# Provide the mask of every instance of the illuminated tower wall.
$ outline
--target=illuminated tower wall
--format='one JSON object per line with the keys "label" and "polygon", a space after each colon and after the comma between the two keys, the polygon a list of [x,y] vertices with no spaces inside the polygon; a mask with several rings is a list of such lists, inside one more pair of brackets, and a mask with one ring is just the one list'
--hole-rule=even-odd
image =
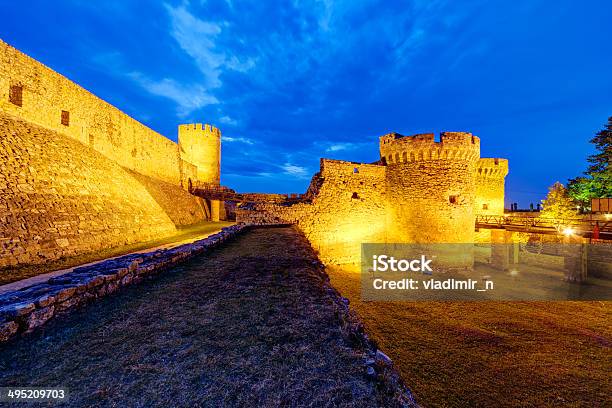
{"label": "illuminated tower wall", "polygon": [[197,181],[204,183],[220,184],[221,138],[221,133],[218,128],[205,124],[198,123],[196,124],[185,124],[179,125],[178,132],[178,138],[180,155],[181,159],[190,163],[197,167]]}

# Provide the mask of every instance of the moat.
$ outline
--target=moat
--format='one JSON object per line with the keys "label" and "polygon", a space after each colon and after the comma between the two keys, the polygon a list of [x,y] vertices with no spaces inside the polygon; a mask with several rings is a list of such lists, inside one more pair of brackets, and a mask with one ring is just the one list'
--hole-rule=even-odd
{"label": "moat", "polygon": [[163,405],[179,407],[236,405],[249,406],[309,405],[348,404],[366,407],[395,405],[393,393],[379,388],[365,374],[364,351],[352,345],[342,332],[335,300],[324,287],[318,260],[303,237],[291,227],[253,230],[222,248],[167,271],[162,275],[99,301],[69,315],[57,318],[37,332],[0,346],[0,382],[5,386],[24,384],[52,384],[69,388],[69,406],[138,406]]}

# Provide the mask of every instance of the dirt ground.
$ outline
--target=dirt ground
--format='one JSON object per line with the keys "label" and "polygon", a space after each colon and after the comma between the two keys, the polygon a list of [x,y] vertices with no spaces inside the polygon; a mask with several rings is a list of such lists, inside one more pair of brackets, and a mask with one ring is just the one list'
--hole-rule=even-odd
{"label": "dirt ground", "polygon": [[0,386],[27,386],[68,387],[67,407],[115,407],[325,406],[393,406],[391,398],[366,377],[361,353],[347,345],[342,335],[329,293],[323,289],[320,276],[313,273],[316,258],[304,238],[291,228],[252,230],[219,249],[147,281],[95,302],[69,315],[55,319],[38,331],[0,347]]}
{"label": "dirt ground", "polygon": [[462,302],[365,302],[361,300],[360,274],[357,270],[337,267],[328,269],[332,285],[351,300],[351,305],[365,324],[367,332],[392,359],[419,404],[432,407],[612,407],[612,302],[579,302],[559,301],[537,302],[504,302],[484,301]]}

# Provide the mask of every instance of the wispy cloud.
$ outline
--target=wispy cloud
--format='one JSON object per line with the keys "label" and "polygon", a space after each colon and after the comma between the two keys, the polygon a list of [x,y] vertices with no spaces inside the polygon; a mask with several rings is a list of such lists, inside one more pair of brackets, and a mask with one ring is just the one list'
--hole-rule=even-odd
{"label": "wispy cloud", "polygon": [[219,118],[219,122],[226,125],[235,126],[238,124],[238,121],[235,119],[227,115],[226,115]]}
{"label": "wispy cloud", "polygon": [[191,14],[186,7],[186,3],[176,7],[166,4],[165,6],[171,21],[171,28],[170,33],[184,52],[191,56],[204,77],[204,85],[210,88],[219,88],[222,84],[220,76],[224,69],[243,72],[253,67],[254,63],[252,59],[242,60],[226,51],[218,49],[216,42],[223,29],[224,23],[205,21]]}
{"label": "wispy cloud", "polygon": [[357,149],[359,147],[365,145],[362,143],[356,143],[344,142],[342,143],[335,143],[328,146],[325,150],[327,152],[334,152]]}
{"label": "wispy cloud", "polygon": [[185,86],[172,79],[166,78],[158,81],[152,80],[137,72],[132,72],[128,76],[150,93],[156,95],[165,97],[170,99],[177,104],[177,115],[180,117],[185,117],[195,110],[208,105],[217,104],[218,101],[216,97],[208,93],[204,87],[200,85],[191,85]]}
{"label": "wispy cloud", "polygon": [[290,163],[286,163],[281,166],[281,167],[285,174],[293,176],[297,178],[308,178],[309,174],[308,170],[305,167],[294,165]]}
{"label": "wispy cloud", "polygon": [[250,139],[241,137],[234,137],[222,136],[222,142],[235,143],[241,143],[249,145],[253,145],[254,141]]}

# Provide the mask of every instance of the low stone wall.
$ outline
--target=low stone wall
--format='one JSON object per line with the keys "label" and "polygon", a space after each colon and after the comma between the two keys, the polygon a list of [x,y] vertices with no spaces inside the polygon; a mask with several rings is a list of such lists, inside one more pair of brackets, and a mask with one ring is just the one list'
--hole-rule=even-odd
{"label": "low stone wall", "polygon": [[209,250],[234,237],[248,227],[244,225],[235,225],[221,229],[222,231],[207,238],[173,248],[156,250],[148,253],[132,254],[104,261],[93,265],[75,268],[72,272],[49,279],[46,283],[42,283],[0,295],[0,342],[4,342],[19,334],[29,332],[44,324],[54,316],[78,306],[113,293],[121,287],[139,282],[146,276],[166,269]]}

